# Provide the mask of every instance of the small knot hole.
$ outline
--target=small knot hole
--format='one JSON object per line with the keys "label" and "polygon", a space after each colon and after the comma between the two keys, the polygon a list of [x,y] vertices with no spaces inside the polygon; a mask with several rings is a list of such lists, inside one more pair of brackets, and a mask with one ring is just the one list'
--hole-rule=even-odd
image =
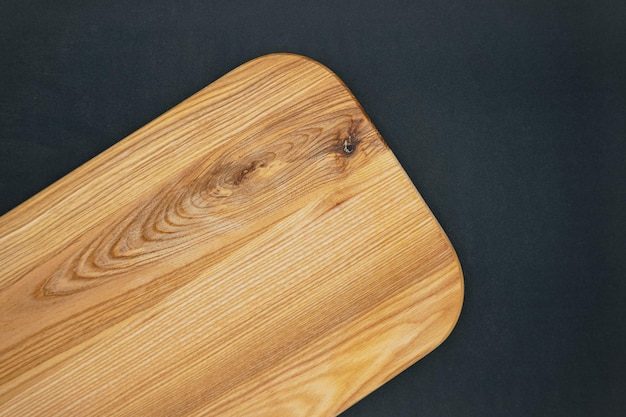
{"label": "small knot hole", "polygon": [[354,153],[355,147],[352,143],[350,138],[348,138],[344,140],[343,145],[343,151],[348,154]]}

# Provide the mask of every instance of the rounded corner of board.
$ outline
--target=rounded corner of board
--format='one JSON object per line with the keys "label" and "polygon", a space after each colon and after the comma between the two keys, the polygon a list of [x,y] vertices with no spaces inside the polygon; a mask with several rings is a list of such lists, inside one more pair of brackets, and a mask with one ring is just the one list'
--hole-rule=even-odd
{"label": "rounded corner of board", "polygon": [[453,263],[453,271],[451,274],[451,284],[453,287],[450,296],[453,299],[450,303],[450,311],[447,329],[444,333],[439,344],[443,343],[451,334],[458,323],[463,309],[465,294],[465,281],[463,271],[455,249],[451,242],[448,240],[449,249],[454,256]]}

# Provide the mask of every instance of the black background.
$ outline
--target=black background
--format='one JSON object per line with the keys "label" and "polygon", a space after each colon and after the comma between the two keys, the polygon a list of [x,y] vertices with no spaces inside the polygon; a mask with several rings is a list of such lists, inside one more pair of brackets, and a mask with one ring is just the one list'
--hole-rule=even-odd
{"label": "black background", "polygon": [[105,1],[39,1],[2,1],[0,13],[0,212],[4,213],[233,68],[262,54],[283,51],[303,54],[320,61],[338,74],[354,92],[448,233],[464,268],[466,288],[464,308],[455,331],[438,349],[347,411],[345,416],[626,416],[626,264],[625,259],[626,205],[626,9],[623,2],[531,1],[331,2],[312,5],[291,2]]}

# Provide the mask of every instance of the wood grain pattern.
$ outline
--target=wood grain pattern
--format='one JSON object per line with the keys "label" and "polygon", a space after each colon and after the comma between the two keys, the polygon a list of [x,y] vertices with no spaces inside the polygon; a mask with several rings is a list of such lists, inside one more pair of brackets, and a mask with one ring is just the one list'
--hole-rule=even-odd
{"label": "wood grain pattern", "polygon": [[335,415],[436,347],[449,333],[457,320],[463,297],[462,275],[454,250],[412,183],[350,92],[330,71],[313,61],[295,55],[277,54],[260,58],[239,67],[0,218],[0,415],[65,415],[172,416],[221,415],[314,416]]}

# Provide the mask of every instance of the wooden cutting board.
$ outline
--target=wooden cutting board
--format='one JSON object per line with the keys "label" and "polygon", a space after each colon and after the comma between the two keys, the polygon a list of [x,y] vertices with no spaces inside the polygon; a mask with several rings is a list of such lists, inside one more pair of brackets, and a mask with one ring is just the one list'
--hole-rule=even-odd
{"label": "wooden cutting board", "polygon": [[233,415],[324,416],[339,413],[436,347],[450,332],[459,316],[463,295],[462,273],[454,250],[431,212],[352,94],[334,74],[316,62],[296,55],[274,54],[251,61],[223,77],[0,218],[0,416],[94,415],[149,416]]}

